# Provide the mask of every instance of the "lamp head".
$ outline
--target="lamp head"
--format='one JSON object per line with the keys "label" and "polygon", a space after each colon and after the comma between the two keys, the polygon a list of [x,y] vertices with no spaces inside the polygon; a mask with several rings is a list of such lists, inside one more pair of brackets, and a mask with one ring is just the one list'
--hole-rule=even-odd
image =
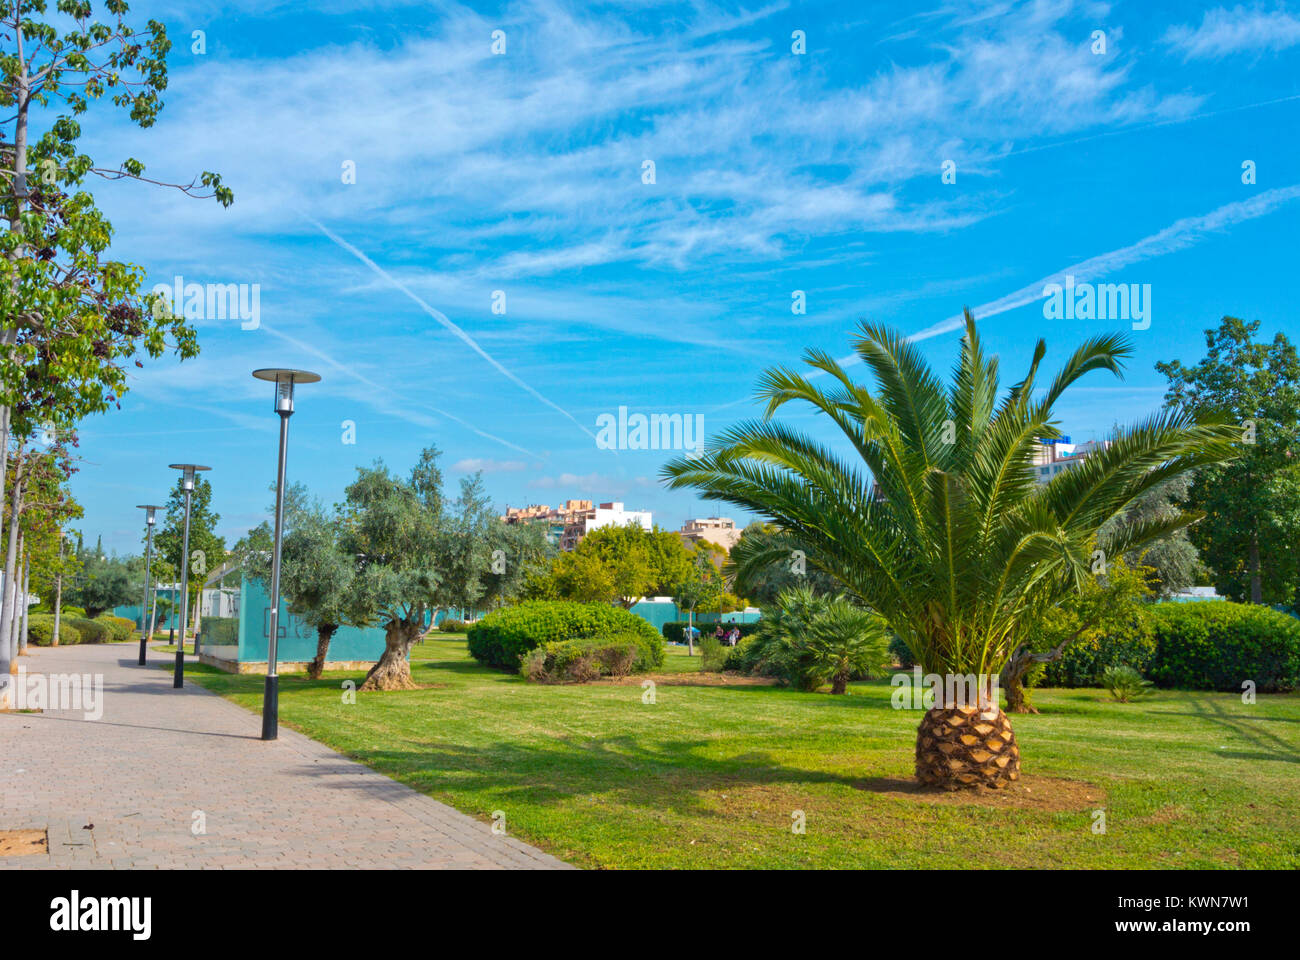
{"label": "lamp head", "polygon": [[194,488],[194,483],[195,473],[201,471],[209,471],[211,467],[202,465],[192,464],[171,464],[169,468],[182,470],[182,489],[187,492],[192,492]]}
{"label": "lamp head", "polygon": [[152,526],[156,524],[156,510],[160,508],[155,505],[137,505],[137,507],[146,511],[146,522],[147,526]]}
{"label": "lamp head", "polygon": [[282,416],[289,416],[294,412],[293,400],[295,383],[312,383],[321,381],[319,375],[309,371],[286,368],[262,368],[252,372],[255,378],[276,383],[274,407],[275,411]]}

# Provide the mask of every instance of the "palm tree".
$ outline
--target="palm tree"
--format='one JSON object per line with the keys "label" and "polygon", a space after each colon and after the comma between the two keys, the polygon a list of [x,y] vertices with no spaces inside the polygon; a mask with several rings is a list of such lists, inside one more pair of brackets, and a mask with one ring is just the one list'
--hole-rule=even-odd
{"label": "palm tree", "polygon": [[[811,376],[781,366],[762,375],[758,396],[767,403],[763,420],[739,423],[713,440],[700,457],[674,459],[662,472],[670,488],[697,487],[705,498],[738,505],[776,524],[807,551],[807,559],[884,617],[926,673],[978,679],[975,703],[950,696],[951,683],[921,721],[916,744],[916,773],[921,782],[946,787],[1005,785],[1019,776],[1019,754],[1009,721],[997,703],[995,677],[1032,629],[1097,568],[1096,535],[1100,526],[1145,492],[1189,469],[1230,458],[1237,429],[1169,409],[1115,434],[1110,446],[1038,484],[1030,470],[1039,440],[1061,437],[1052,410],[1066,389],[1091,371],[1108,370],[1119,377],[1132,348],[1121,335],[1086,339],[1051,382],[1040,387],[1038,373],[1047,345],[1039,339],[1027,375],[999,399],[998,359],[984,356],[973,318],[967,310],[961,352],[948,387],[931,371],[915,346],[895,331],[864,323],[854,341],[855,352],[875,376],[874,391],[852,380],[842,365],[822,350],[808,350],[803,361],[817,372]],[[859,464],[771,417],[789,401],[804,401],[831,420],[853,447]],[[1129,523],[1107,545],[1118,556],[1186,525],[1199,515],[1179,510],[1176,514]]]}

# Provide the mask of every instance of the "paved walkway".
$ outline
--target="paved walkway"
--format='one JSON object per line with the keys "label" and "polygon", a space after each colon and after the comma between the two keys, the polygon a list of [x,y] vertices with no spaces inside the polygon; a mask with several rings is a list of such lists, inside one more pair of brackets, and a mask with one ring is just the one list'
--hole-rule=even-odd
{"label": "paved walkway", "polygon": [[[137,645],[114,644],[35,649],[20,660],[30,676],[45,673],[103,674],[103,716],[88,721],[80,710],[0,714],[0,829],[48,829],[49,854],[0,857],[0,868],[565,868],[567,864],[511,837],[492,835],[490,825],[460,813],[282,726],[277,742],[260,741],[260,717],[188,682],[182,690],[173,690],[171,674],[152,665],[173,659],[151,650],[149,667],[136,666]],[[197,812],[205,819],[206,833],[194,834]]]}

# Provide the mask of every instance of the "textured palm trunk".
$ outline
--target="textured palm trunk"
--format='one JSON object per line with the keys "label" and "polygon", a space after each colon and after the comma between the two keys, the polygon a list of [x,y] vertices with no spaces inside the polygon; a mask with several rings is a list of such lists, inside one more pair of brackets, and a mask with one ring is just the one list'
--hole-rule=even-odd
{"label": "textured palm trunk", "polygon": [[325,664],[328,658],[328,653],[332,636],[337,629],[337,625],[322,625],[317,628],[318,641],[315,657],[308,667],[308,679],[319,679],[324,671]]}
{"label": "textured palm trunk", "polygon": [[831,694],[845,694],[847,690],[847,686],[849,679],[849,671],[846,669],[838,672],[832,677],[832,681]]}
{"label": "textured palm trunk", "polygon": [[995,703],[986,703],[980,706],[937,706],[927,711],[919,727],[916,745],[916,777],[922,784],[953,790],[981,787],[1003,788],[1020,777],[1020,756],[1009,719]]}
{"label": "textured palm trunk", "polygon": [[371,668],[359,690],[364,691],[380,691],[417,689],[411,678],[408,656],[410,648],[421,633],[421,625],[417,622],[399,621],[390,621],[385,628],[385,650],[378,662]]}

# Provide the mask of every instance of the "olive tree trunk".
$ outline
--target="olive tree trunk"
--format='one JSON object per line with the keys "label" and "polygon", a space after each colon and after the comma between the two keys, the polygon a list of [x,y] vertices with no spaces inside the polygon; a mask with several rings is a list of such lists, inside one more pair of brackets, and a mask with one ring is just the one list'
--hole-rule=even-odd
{"label": "olive tree trunk", "polygon": [[371,668],[359,690],[366,691],[408,690],[417,688],[411,678],[409,663],[409,650],[422,633],[422,624],[418,621],[394,620],[385,624],[385,649],[379,661]]}
{"label": "olive tree trunk", "polygon": [[315,658],[310,663],[308,669],[308,678],[313,680],[321,678],[328,656],[329,648],[332,637],[338,628],[338,625],[319,625],[317,629],[317,646]]}

